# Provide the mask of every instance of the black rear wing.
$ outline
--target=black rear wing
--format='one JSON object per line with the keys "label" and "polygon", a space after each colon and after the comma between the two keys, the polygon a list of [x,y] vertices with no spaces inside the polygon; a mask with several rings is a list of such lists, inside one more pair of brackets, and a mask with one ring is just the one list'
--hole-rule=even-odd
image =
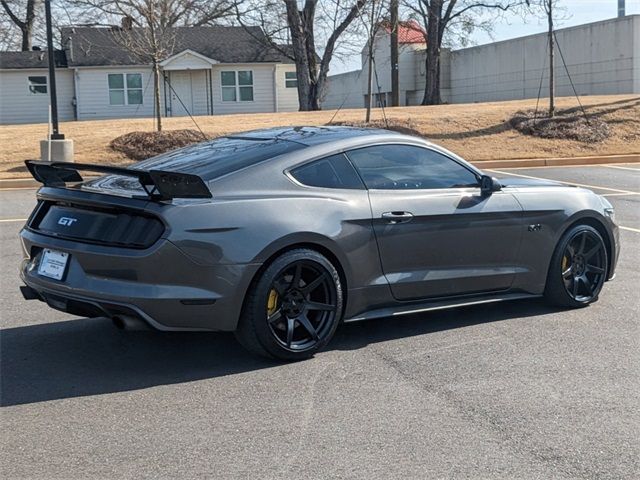
{"label": "black rear wing", "polygon": [[175,198],[212,198],[211,192],[201,177],[191,174],[153,170],[145,171],[119,167],[69,162],[52,162],[28,160],[25,163],[29,171],[36,180],[46,186],[57,187],[64,187],[67,182],[79,182],[84,180],[78,171],[87,171],[99,173],[119,175],[136,178],[148,196],[154,200],[169,200]]}

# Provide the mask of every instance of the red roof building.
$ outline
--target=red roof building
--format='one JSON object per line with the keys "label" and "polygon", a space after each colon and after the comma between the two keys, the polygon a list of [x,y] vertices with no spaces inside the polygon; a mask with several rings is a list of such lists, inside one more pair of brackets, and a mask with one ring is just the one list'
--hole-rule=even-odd
{"label": "red roof building", "polygon": [[[426,43],[425,36],[425,31],[416,20],[412,20],[399,22],[398,27],[398,40],[400,44],[422,44]],[[391,25],[385,22],[384,27],[386,33],[391,33]]]}

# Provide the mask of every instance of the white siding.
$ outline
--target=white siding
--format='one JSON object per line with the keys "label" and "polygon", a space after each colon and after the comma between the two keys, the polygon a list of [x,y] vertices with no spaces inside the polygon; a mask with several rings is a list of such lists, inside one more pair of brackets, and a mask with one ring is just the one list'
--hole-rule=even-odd
{"label": "white siding", "polygon": [[[179,102],[182,101],[191,115],[207,115],[210,111],[210,95],[207,77],[208,70],[173,70],[165,73],[165,74],[173,89],[167,92],[167,100],[169,116],[175,116],[186,115],[182,106]],[[186,85],[178,85],[176,76],[186,77]],[[191,90],[191,95],[188,95],[188,90],[184,98],[177,99],[176,95],[183,97],[180,93],[186,88]]]}
{"label": "white siding", "polygon": [[[273,64],[266,65],[262,64],[227,64],[225,65],[217,65],[212,68],[213,112],[213,114],[251,113],[270,112],[275,112],[275,91],[273,81]],[[253,71],[253,90],[254,101],[249,101],[223,102],[221,88],[221,71],[243,71],[248,70]]]}
{"label": "white siding", "polygon": [[164,71],[171,70],[198,70],[210,68],[211,64],[212,63],[191,53],[187,52],[180,53],[170,60],[166,60],[162,63]]}
{"label": "white siding", "polygon": [[[154,91],[152,70],[148,67],[111,67],[107,68],[85,67],[77,69],[76,78],[76,83],[78,107],[78,119],[83,120],[117,118],[153,117],[153,95]],[[109,99],[108,74],[116,74],[137,73],[142,74],[143,99],[143,105],[110,105]],[[161,110],[164,115],[164,94],[161,90]]]}
{"label": "white siding", "polygon": [[275,67],[277,96],[277,111],[299,111],[299,104],[297,88],[286,88],[285,76],[285,72],[295,72],[296,70],[295,65],[284,64],[280,64]]}
{"label": "white siding", "polygon": [[196,70],[191,72],[193,104],[193,115],[207,115],[210,110],[209,102],[210,98],[210,92],[207,91],[209,87],[207,79],[207,70]]}
{"label": "white siding", "polygon": [[[28,86],[28,76],[49,76],[46,69],[26,69],[24,70],[0,70],[0,124],[37,123],[48,121],[49,101],[49,94],[36,95],[30,92]],[[64,69],[57,69],[56,76],[58,112],[60,122],[74,120],[74,112],[73,101],[74,93],[72,72]]]}

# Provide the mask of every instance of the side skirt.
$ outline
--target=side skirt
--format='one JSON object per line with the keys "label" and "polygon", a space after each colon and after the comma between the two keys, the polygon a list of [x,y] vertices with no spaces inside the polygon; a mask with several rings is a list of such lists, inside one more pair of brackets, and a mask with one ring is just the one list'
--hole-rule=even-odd
{"label": "side skirt", "polygon": [[373,310],[366,312],[355,317],[345,319],[343,323],[348,323],[386,317],[390,317],[430,311],[442,310],[491,303],[522,299],[540,298],[542,295],[523,293],[512,293],[470,298],[462,298],[439,301],[434,302],[414,303],[410,305],[400,305]]}

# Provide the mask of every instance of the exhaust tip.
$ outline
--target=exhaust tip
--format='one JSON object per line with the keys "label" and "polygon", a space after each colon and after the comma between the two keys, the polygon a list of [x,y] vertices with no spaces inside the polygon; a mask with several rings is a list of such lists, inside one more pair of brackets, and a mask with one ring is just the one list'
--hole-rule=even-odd
{"label": "exhaust tip", "polygon": [[111,318],[112,322],[117,329],[121,330],[136,331],[145,330],[149,330],[147,323],[140,319],[135,317],[127,316],[116,315]]}
{"label": "exhaust tip", "polygon": [[117,316],[115,316],[111,318],[112,322],[116,328],[120,330],[124,330],[125,329],[125,325],[124,322],[121,317]]}

